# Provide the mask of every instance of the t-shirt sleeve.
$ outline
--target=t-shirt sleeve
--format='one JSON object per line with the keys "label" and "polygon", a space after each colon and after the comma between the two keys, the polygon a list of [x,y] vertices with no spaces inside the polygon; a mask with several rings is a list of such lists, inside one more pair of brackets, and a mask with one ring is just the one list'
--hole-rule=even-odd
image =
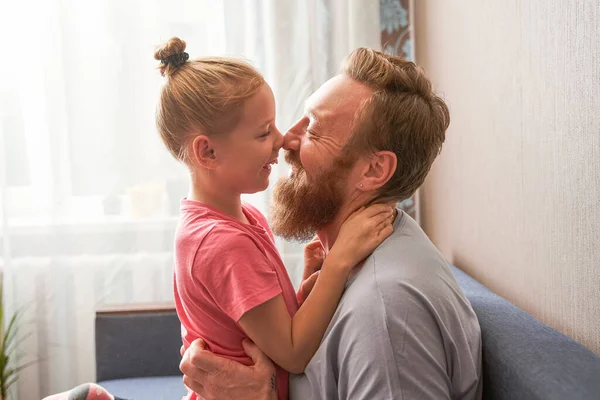
{"label": "t-shirt sleeve", "polygon": [[261,304],[273,298],[282,292],[276,272],[263,251],[250,235],[238,230],[219,227],[212,230],[200,246],[193,265],[192,274],[197,283],[203,286],[213,299],[220,309],[236,322],[248,311]]}

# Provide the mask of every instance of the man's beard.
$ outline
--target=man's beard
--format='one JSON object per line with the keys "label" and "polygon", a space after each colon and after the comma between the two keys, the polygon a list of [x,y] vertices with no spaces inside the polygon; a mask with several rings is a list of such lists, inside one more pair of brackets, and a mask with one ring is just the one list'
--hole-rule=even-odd
{"label": "man's beard", "polygon": [[344,189],[349,169],[349,161],[347,157],[342,156],[335,161],[330,169],[322,172],[310,184],[307,180],[306,172],[300,162],[298,153],[287,151],[285,159],[293,168],[296,174],[292,177],[283,177],[279,179],[274,188],[274,194],[271,208],[272,228],[275,234],[289,240],[304,242],[312,239],[316,232],[333,222],[344,202]]}

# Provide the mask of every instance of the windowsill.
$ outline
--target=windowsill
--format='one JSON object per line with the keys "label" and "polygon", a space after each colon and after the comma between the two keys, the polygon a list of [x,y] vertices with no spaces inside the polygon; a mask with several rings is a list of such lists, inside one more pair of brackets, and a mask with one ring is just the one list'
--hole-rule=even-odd
{"label": "windowsill", "polygon": [[80,217],[45,217],[11,218],[8,221],[8,230],[11,236],[20,235],[38,235],[49,234],[47,235],[82,233],[102,233],[136,231],[166,231],[175,229],[178,221],[178,216],[160,216],[134,219],[128,216],[122,216],[103,216],[89,217],[84,219]]}

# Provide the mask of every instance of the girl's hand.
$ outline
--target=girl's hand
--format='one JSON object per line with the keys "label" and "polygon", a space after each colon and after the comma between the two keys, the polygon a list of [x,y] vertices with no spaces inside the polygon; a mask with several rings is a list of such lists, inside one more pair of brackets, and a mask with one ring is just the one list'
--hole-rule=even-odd
{"label": "girl's hand", "polygon": [[297,299],[300,306],[309,294],[317,280],[319,272],[322,266],[325,257],[325,253],[321,242],[318,237],[316,237],[304,247],[304,270],[300,288],[297,294]]}
{"label": "girl's hand", "polygon": [[343,224],[333,247],[326,258],[336,257],[336,264],[341,265],[345,268],[351,269],[366,258],[388,237],[392,234],[393,230],[392,224],[394,217],[394,213],[395,207],[385,204],[375,204],[368,207],[362,207],[349,216]]}

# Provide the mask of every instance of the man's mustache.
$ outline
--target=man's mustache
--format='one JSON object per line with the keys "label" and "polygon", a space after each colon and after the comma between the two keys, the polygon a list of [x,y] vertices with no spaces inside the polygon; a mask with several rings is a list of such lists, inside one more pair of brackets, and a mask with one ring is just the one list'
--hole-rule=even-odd
{"label": "man's mustache", "polygon": [[285,155],[284,157],[286,162],[292,167],[298,171],[302,170],[303,169],[298,152],[291,150],[287,150],[285,151]]}

